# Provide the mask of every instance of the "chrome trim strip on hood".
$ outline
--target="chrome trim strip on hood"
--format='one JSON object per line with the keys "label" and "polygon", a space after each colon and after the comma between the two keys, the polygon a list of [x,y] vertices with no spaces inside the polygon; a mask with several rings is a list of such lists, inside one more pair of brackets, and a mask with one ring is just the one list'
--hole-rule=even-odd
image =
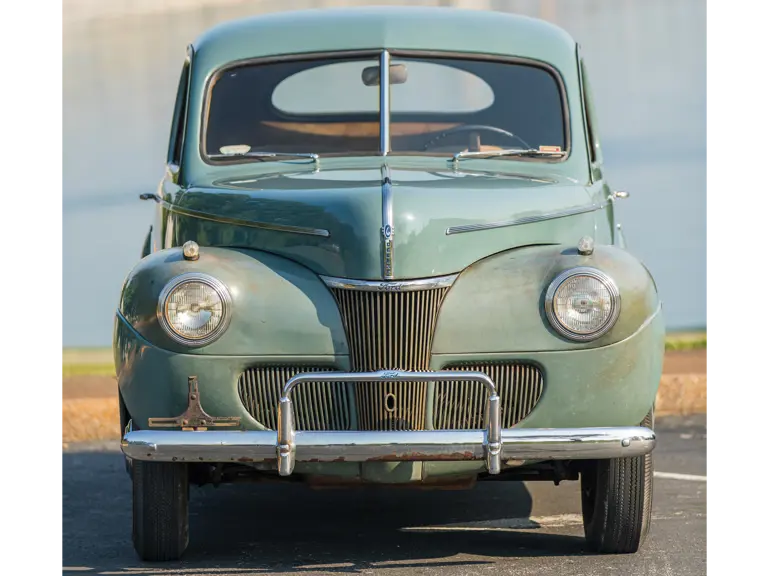
{"label": "chrome trim strip on hood", "polygon": [[381,169],[382,181],[382,225],[381,229],[382,257],[382,275],[384,279],[390,280],[394,278],[394,226],[392,184],[390,170],[388,166],[384,164]]}
{"label": "chrome trim strip on hood", "polygon": [[534,216],[529,216],[505,221],[501,221],[454,226],[447,228],[445,234],[449,235],[475,231],[493,229],[514,226],[543,221],[592,212],[600,210],[609,205],[610,201],[600,203],[596,203],[580,206],[559,211],[546,213]]}
{"label": "chrome trim strip on hood", "polygon": [[282,232],[325,237],[330,237],[330,231],[324,229],[320,229],[263,222],[245,220],[234,218],[221,216],[185,209],[157,197],[156,200],[171,212],[177,214],[224,224],[229,224]]}

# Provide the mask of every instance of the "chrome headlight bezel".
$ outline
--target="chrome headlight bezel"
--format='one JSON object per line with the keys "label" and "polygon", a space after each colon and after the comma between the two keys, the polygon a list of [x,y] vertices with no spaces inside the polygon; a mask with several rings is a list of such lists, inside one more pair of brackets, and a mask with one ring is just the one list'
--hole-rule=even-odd
{"label": "chrome headlight bezel", "polygon": [[[194,272],[182,274],[171,279],[162,290],[158,298],[157,317],[160,324],[168,336],[176,342],[189,347],[200,347],[211,343],[219,338],[227,329],[231,320],[232,300],[229,290],[221,281],[207,274]],[[222,304],[222,320],[214,330],[204,337],[194,339],[183,336],[176,332],[168,320],[166,313],[166,307],[170,294],[180,286],[192,282],[198,282],[206,285],[215,291],[221,300]]]}
{"label": "chrome headlight bezel", "polygon": [[[545,311],[548,320],[553,329],[566,338],[580,342],[592,341],[606,334],[615,324],[618,319],[621,307],[621,298],[617,285],[611,277],[597,269],[589,267],[576,267],[561,272],[550,284],[545,295]],[[610,294],[612,306],[608,320],[594,332],[586,333],[574,332],[562,324],[555,313],[553,301],[556,293],[562,284],[573,276],[587,276],[595,279],[602,283]]]}

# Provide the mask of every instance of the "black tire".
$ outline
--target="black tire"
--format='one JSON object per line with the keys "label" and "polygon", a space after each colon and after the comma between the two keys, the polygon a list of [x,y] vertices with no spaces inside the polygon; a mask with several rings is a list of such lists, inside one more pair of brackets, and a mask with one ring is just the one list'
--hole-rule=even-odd
{"label": "black tire", "polygon": [[[653,489],[653,463],[652,454],[637,457],[587,461],[581,476],[582,511],[585,535],[588,547],[592,550],[601,553],[635,553],[641,547],[650,530]],[[653,428],[654,419],[653,408],[640,425]]]}
{"label": "black tire", "polygon": [[183,464],[159,462],[149,462],[133,460],[133,540],[136,551],[142,560],[151,561],[177,560],[181,557],[188,545],[188,502],[189,494],[188,467]]}

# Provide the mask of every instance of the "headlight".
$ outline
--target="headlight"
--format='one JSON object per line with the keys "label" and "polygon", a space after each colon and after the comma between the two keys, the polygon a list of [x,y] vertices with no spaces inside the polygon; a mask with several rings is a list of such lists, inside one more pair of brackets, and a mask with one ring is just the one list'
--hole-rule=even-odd
{"label": "headlight", "polygon": [[229,322],[231,299],[229,292],[221,282],[208,275],[196,273],[187,273],[179,276],[170,281],[160,294],[157,314],[162,326],[174,340],[189,346],[200,346],[210,343],[221,335]]}
{"label": "headlight", "polygon": [[548,289],[545,298],[545,307],[548,320],[556,331],[569,339],[581,341],[593,340],[606,333],[616,322],[620,309],[620,298],[617,286],[610,277],[595,269],[582,267],[564,271],[553,280]]}

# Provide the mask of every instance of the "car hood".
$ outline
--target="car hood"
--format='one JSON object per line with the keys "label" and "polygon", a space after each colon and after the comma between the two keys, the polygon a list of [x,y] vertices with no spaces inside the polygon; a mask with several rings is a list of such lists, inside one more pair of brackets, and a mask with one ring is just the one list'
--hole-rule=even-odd
{"label": "car hood", "polygon": [[193,186],[168,199],[167,206],[171,213],[170,236],[176,245],[192,238],[202,245],[236,247],[263,250],[298,261],[320,274],[337,277],[374,280],[386,278],[383,230],[386,192],[390,195],[393,230],[392,278],[402,279],[430,277],[454,273],[491,254],[524,245],[576,243],[581,236],[595,233],[595,207],[584,186],[556,177],[532,177],[500,172],[482,172],[386,167],[287,172],[283,171],[233,179],[220,179],[203,186]]}

